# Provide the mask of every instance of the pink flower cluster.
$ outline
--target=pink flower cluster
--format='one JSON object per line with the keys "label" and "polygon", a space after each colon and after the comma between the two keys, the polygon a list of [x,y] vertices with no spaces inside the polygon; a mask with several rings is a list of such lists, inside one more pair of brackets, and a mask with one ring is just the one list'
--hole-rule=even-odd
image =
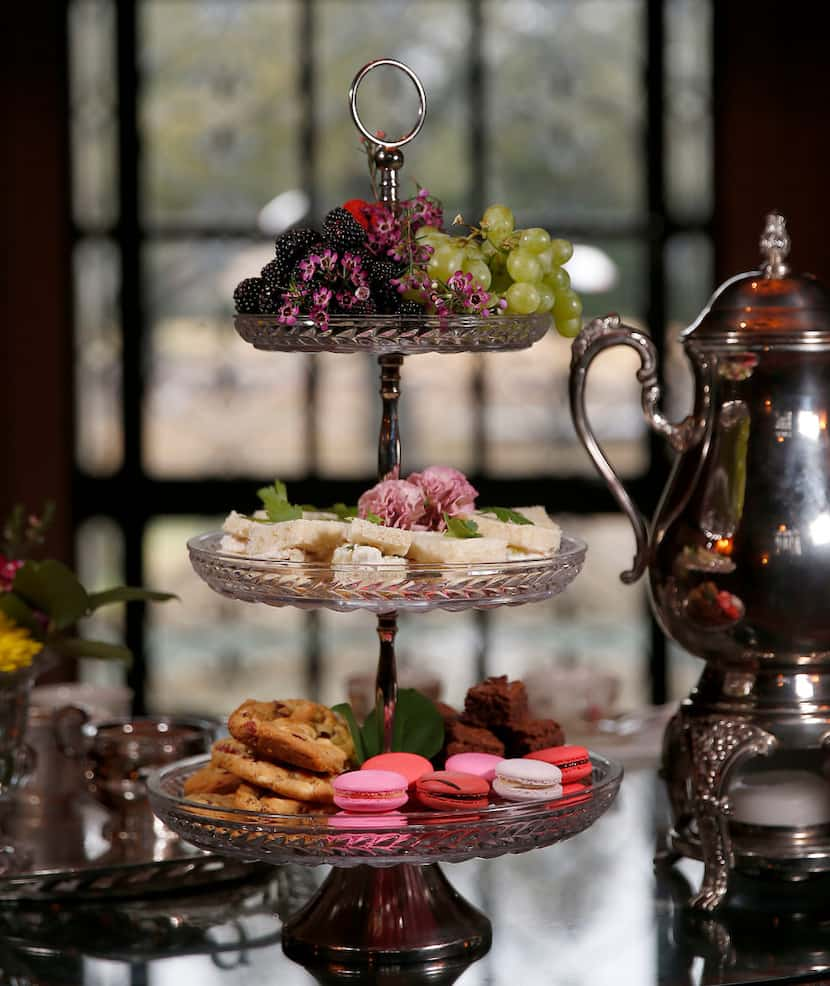
{"label": "pink flower cluster", "polygon": [[333,298],[340,311],[348,311],[366,303],[370,296],[369,277],[359,254],[346,251],[340,256],[332,249],[326,248],[319,253],[311,253],[298,264],[299,279],[291,290],[282,294],[282,305],[279,310],[279,323],[293,325],[303,309],[325,329],[328,324],[329,309]]}
{"label": "pink flower cluster", "polygon": [[20,560],[7,559],[4,555],[0,554],[0,592],[7,592],[11,591],[17,571],[23,566],[24,562]]}
{"label": "pink flower cluster", "polygon": [[387,526],[405,529],[442,531],[446,529],[444,513],[451,517],[469,515],[474,509],[477,491],[460,471],[450,467],[431,466],[419,473],[412,473],[406,480],[392,479],[381,481],[362,495],[358,502],[358,514],[362,519],[373,513]]}

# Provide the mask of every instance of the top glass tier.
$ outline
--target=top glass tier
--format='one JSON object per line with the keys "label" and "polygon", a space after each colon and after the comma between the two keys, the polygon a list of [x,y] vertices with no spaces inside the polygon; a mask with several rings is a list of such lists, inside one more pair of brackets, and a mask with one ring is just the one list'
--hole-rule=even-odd
{"label": "top glass tier", "polygon": [[553,325],[550,313],[529,315],[495,314],[485,318],[476,315],[428,316],[375,315],[367,316],[332,315],[325,330],[312,319],[300,319],[292,326],[281,324],[276,315],[236,314],[234,321],[236,330],[245,341],[263,351],[393,354],[410,355],[428,353],[492,352],[526,349],[541,339]]}

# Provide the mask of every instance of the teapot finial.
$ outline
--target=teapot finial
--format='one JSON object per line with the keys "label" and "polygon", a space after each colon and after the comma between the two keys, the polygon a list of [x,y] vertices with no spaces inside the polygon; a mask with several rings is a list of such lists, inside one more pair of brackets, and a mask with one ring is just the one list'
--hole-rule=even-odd
{"label": "teapot finial", "polygon": [[766,224],[760,240],[760,246],[763,259],[762,270],[765,278],[783,278],[789,273],[789,267],[785,261],[790,251],[790,240],[786,227],[786,222],[783,216],[777,213],[769,213],[766,218]]}

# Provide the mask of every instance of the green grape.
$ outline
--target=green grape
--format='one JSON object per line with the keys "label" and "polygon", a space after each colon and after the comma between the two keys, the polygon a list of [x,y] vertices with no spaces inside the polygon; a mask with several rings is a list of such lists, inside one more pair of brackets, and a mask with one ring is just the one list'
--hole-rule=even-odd
{"label": "green grape", "polygon": [[512,211],[504,205],[491,205],[486,209],[479,226],[487,233],[487,238],[496,246],[500,244],[502,240],[512,232],[515,224],[515,220]]}
{"label": "green grape", "polygon": [[555,294],[552,288],[543,281],[534,285],[539,293],[540,299],[536,312],[548,312],[552,310],[555,302]]}
{"label": "green grape", "polygon": [[504,296],[508,304],[508,311],[517,314],[531,314],[536,311],[540,300],[539,292],[533,284],[522,282],[516,282],[509,287]]}
{"label": "green grape", "polygon": [[527,229],[522,231],[519,238],[519,247],[525,249],[534,254],[539,254],[551,245],[551,238],[549,233],[545,229],[536,227]]}
{"label": "green grape", "polygon": [[513,283],[513,282],[506,270],[495,271],[491,266],[492,276],[491,284],[489,290],[499,296],[503,296]]}
{"label": "green grape", "polygon": [[527,251],[520,249],[514,249],[508,255],[506,263],[507,270],[514,281],[519,282],[533,283],[539,281],[542,276],[542,268],[534,256]]}
{"label": "green grape", "polygon": [[573,338],[577,336],[581,330],[582,324],[580,317],[575,317],[562,320],[555,318],[555,325],[559,334],[568,338]]}
{"label": "green grape", "polygon": [[427,273],[430,278],[446,282],[455,272],[461,269],[464,259],[464,250],[451,242],[443,244],[437,248],[430,258],[427,265]]}
{"label": "green grape", "polygon": [[500,252],[495,252],[487,261],[491,270],[494,275],[500,274],[506,271],[506,256]]}
{"label": "green grape", "polygon": [[472,241],[465,245],[464,250],[465,255],[467,258],[485,261],[485,256],[479,243]]}
{"label": "green grape", "polygon": [[488,290],[491,284],[492,276],[489,266],[482,260],[468,257],[463,260],[462,270],[472,275],[474,279],[484,290]]}
{"label": "green grape", "polygon": [[446,236],[446,234],[442,233],[437,227],[429,225],[424,225],[415,232],[415,240],[428,239],[437,235],[442,236]]}
{"label": "green grape", "polygon": [[549,273],[553,268],[553,249],[549,244],[546,248],[535,254],[536,258],[540,265],[544,274]]}
{"label": "green grape", "polygon": [[543,282],[549,286],[557,293],[570,288],[570,275],[561,267],[555,266],[543,276]]}
{"label": "green grape", "polygon": [[557,320],[567,320],[581,316],[583,308],[582,302],[576,292],[571,288],[566,288],[556,293],[556,298],[554,306],[554,313]]}
{"label": "green grape", "polygon": [[484,258],[489,262],[493,257],[498,255],[498,249],[487,238],[480,243],[480,250]]}
{"label": "green grape", "polygon": [[551,246],[553,250],[553,260],[556,265],[561,265],[567,262],[571,257],[573,253],[573,244],[567,240],[559,238],[551,240]]}

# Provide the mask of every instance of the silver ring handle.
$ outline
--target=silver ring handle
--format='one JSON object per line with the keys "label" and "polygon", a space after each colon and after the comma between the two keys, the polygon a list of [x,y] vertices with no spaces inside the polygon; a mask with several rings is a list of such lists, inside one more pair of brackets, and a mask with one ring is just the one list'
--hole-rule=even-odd
{"label": "silver ring handle", "polygon": [[[426,97],[424,88],[419,78],[409,66],[395,59],[387,58],[380,58],[372,61],[363,66],[354,77],[349,92],[349,100],[351,115],[356,126],[363,136],[372,143],[383,148],[400,148],[415,138],[422,128],[426,114]],[[418,94],[419,103],[417,120],[413,128],[404,136],[396,140],[381,139],[366,128],[360,118],[357,106],[357,97],[360,84],[371,71],[382,66],[389,66],[398,69],[408,76],[413,83]]]}

